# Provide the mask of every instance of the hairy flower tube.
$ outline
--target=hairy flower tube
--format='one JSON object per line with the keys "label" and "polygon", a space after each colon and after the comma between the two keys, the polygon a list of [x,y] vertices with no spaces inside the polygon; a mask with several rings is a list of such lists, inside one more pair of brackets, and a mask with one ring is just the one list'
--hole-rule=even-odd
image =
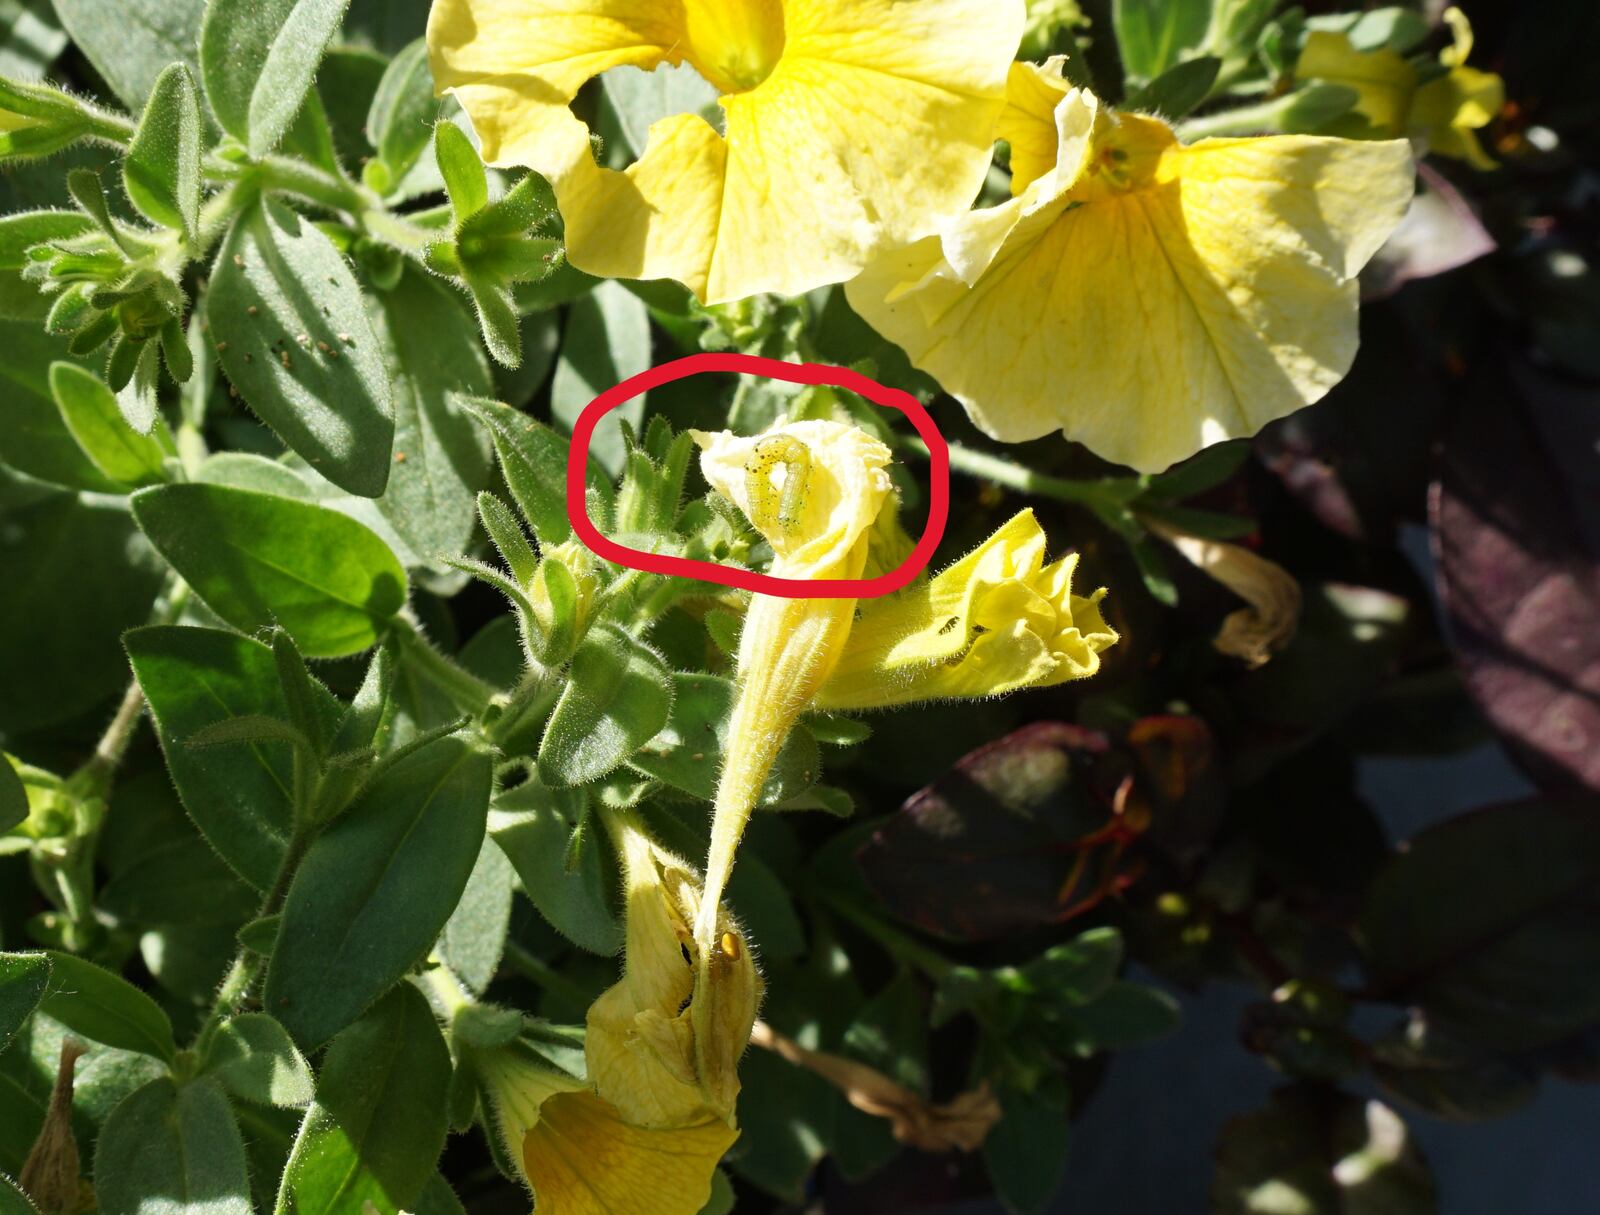
{"label": "hairy flower tube", "polygon": [[1013,147],[1013,199],[952,219],[941,234],[883,257],[846,288],[854,309],[962,401],[975,423],[995,438],[1016,443],[1058,430],[1106,458],[1148,472],[1159,471],[1214,442],[1253,434],[1268,422],[1323,397],[1349,370],[1358,344],[1358,273],[1404,216],[1415,186],[1410,147],[1405,141],[1361,142],[1310,136],[1209,139],[1185,147],[1159,119],[1110,112],[1091,94],[1067,85],[1058,67],[1017,65],[1001,133]]}
{"label": "hairy flower tube", "polygon": [[1390,49],[1359,51],[1344,33],[1314,30],[1308,37],[1296,67],[1296,74],[1303,79],[1326,81],[1353,89],[1359,98],[1347,129],[1339,132],[1358,138],[1392,138],[1406,135],[1419,140],[1433,153],[1465,161],[1481,171],[1496,168],[1496,163],[1485,151],[1476,132],[1490,123],[1505,105],[1505,86],[1500,76],[1467,66],[1474,42],[1471,23],[1459,9],[1449,8],[1444,15],[1454,40],[1439,56],[1440,73],[1427,80],[1414,64]]}
{"label": "hairy flower tube", "polygon": [[[567,256],[577,268],[608,278],[676,278],[709,304],[737,300],[763,291],[794,295],[851,277],[881,249],[929,234],[941,218],[970,206],[987,171],[1008,68],[1023,34],[1024,0],[457,0],[435,0],[427,40],[436,87],[461,101],[493,166],[527,166],[550,180],[566,224]],[[583,84],[611,68],[653,68],[688,64],[718,90],[725,133],[696,114],[678,114],[653,123],[642,157],[623,173],[597,165],[588,130],[569,108]]]}
{"label": "hairy flower tube", "polygon": [[859,613],[838,664],[814,701],[817,708],[843,710],[874,709],[939,699],[996,695],[1026,687],[1044,687],[1091,676],[1099,670],[1100,654],[1118,640],[1101,615],[1102,589],[1087,598],[1071,593],[1077,555],[1045,565],[1046,537],[1030,509],[1013,517],[969,555],[936,576],[898,594],[869,602]]}

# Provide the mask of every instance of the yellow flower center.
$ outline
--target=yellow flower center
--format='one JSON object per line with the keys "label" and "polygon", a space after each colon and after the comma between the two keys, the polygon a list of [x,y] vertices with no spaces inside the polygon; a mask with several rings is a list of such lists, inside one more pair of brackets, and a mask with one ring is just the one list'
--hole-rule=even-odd
{"label": "yellow flower center", "polygon": [[785,23],[781,0],[687,0],[685,7],[686,44],[684,57],[722,93],[750,92],[768,78],[782,56],[785,45]]}

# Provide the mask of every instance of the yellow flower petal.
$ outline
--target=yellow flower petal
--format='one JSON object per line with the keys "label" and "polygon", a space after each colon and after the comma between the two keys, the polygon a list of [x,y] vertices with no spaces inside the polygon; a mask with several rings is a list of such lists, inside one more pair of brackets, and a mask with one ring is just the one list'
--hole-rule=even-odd
{"label": "yellow flower petal", "polygon": [[1071,88],[1062,75],[1062,59],[1053,59],[1043,65],[1016,63],[1012,65],[1007,88],[1007,103],[998,123],[998,137],[1011,146],[1012,195],[1019,195],[1032,183],[1053,169],[1057,164],[1059,139],[1055,117],[1056,108]]}
{"label": "yellow flower petal", "polygon": [[771,544],[776,558],[771,573],[788,578],[848,578],[860,576],[865,557],[864,537],[875,526],[893,491],[886,469],[893,459],[888,447],[856,427],[832,421],[814,420],[794,423],[780,422],[754,438],[725,433],[691,432],[702,451],[701,468],[711,486],[736,505]]}
{"label": "yellow flower petal", "polygon": [[731,1123],[738,1088],[737,1063],[747,1044],[761,995],[761,982],[744,932],[721,910],[717,922],[718,983],[696,991],[697,949],[691,931],[701,903],[700,878],[689,864],[657,845],[631,814],[604,809],[604,819],[621,858],[625,881],[626,932],[624,977],[592,1004],[587,1017],[586,1052],[587,1072],[598,1094],[613,1104],[628,1123],[651,1128],[682,1126],[715,1116]]}
{"label": "yellow flower petal", "polygon": [[1414,187],[1410,150],[1404,141],[1362,142],[1303,136],[1207,140],[1185,147],[1161,121],[1104,113],[1092,96],[1073,89],[1056,108],[1059,164],[1012,201],[953,220],[943,234],[881,259],[846,288],[853,307],[961,401],[980,428],[1006,442],[1036,438],[1057,429],[1109,459],[1149,472],[1159,471],[1213,442],[1246,435],[1322,396],[1348,372],[1357,344],[1358,272],[1403,217]]}
{"label": "yellow flower petal", "polygon": [[1098,605],[1103,591],[1087,599],[1070,593],[1076,556],[1045,567],[1046,538],[1031,511],[1020,512],[971,554],[927,582],[863,607],[836,669],[815,700],[820,709],[870,709],[932,699],[996,695],[1031,686],[1048,686],[1093,675],[1099,668],[1099,654],[1117,641],[1117,636],[1105,623]]}
{"label": "yellow flower petal", "polygon": [[1491,123],[1505,105],[1505,85],[1498,75],[1463,66],[1451,68],[1447,75],[1430,82],[1418,90],[1411,116],[1412,132],[1426,143],[1430,151],[1467,162],[1481,172],[1497,168],[1497,162],[1487,154],[1475,132]]}
{"label": "yellow flower petal", "polygon": [[1251,606],[1228,615],[1213,643],[1218,651],[1243,660],[1253,667],[1262,666],[1292,641],[1299,626],[1303,596],[1298,582],[1282,567],[1240,546],[1204,539],[1154,521],[1147,521],[1148,528],[1163,538],[1196,567],[1246,601]]}
{"label": "yellow flower petal", "polygon": [[[724,302],[767,291],[791,295],[850,277],[883,247],[927,235],[941,217],[969,206],[987,170],[1007,70],[1022,34],[1022,0],[684,0],[435,0],[427,38],[435,82],[463,102],[492,165],[527,165],[550,180],[567,225],[568,256],[578,268],[606,277],[677,278],[708,303]],[[602,168],[592,158],[587,130],[568,108],[584,82],[625,63],[647,69],[689,63],[724,94],[725,136],[697,117],[679,116],[655,124],[641,159],[624,173]]]}
{"label": "yellow flower petal", "polygon": [[585,1091],[553,1096],[544,1103],[538,1121],[526,1132],[521,1155],[539,1215],[697,1215],[709,1199],[716,1165],[739,1135],[719,1118],[672,1129],[649,1129],[628,1125],[604,1099]]}

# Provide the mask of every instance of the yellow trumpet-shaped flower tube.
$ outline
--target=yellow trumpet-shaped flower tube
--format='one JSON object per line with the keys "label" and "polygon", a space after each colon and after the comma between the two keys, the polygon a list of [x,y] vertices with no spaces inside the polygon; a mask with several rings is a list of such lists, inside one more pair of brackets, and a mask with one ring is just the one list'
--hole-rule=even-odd
{"label": "yellow trumpet-shaped flower tube", "polygon": [[1204,140],[1187,147],[1158,119],[1109,111],[1091,94],[1068,86],[1058,69],[1018,64],[1001,130],[1013,149],[1013,199],[954,218],[936,236],[882,257],[846,288],[854,309],[962,402],[977,425],[998,439],[1016,443],[1058,430],[1113,461],[1157,472],[1212,443],[1254,433],[1268,422],[1319,399],[1349,371],[1358,343],[1358,273],[1403,217],[1415,186],[1409,145],[1403,141],[1367,142],[1304,136]]}
{"label": "yellow trumpet-shaped flower tube", "polygon": [[[773,548],[772,574],[791,579],[861,578],[879,516],[893,503],[889,448],[857,428],[830,420],[781,423],[756,438],[696,432],[708,483],[739,507]],[[730,721],[729,740],[716,799],[704,899],[694,935],[706,960],[711,958],[717,933],[714,915],[746,823],[785,738],[838,663],[852,624],[857,601],[845,599],[808,600],[756,594],[747,611],[738,653],[739,692]]]}
{"label": "yellow trumpet-shaped flower tube", "polygon": [[[793,295],[850,277],[883,248],[931,233],[939,219],[968,207],[985,180],[1008,70],[1022,36],[1025,0],[434,0],[427,37],[435,84],[462,102],[491,165],[529,167],[551,181],[565,222],[568,257],[577,268],[608,278],[676,278],[707,303],[727,302],[765,291]],[[623,66],[650,69],[688,64],[719,91],[723,133],[696,114],[679,114],[655,122],[640,160],[623,172],[597,165],[589,132],[569,107],[586,81]]]}

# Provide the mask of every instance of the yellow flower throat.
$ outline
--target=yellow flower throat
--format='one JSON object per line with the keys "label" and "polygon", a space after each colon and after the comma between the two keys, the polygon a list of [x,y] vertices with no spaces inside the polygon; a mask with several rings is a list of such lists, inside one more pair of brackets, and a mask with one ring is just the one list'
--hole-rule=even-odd
{"label": "yellow flower throat", "polygon": [[685,57],[699,73],[723,93],[749,92],[767,79],[782,56],[785,45],[785,23],[781,0],[685,0],[684,15],[686,38]]}

